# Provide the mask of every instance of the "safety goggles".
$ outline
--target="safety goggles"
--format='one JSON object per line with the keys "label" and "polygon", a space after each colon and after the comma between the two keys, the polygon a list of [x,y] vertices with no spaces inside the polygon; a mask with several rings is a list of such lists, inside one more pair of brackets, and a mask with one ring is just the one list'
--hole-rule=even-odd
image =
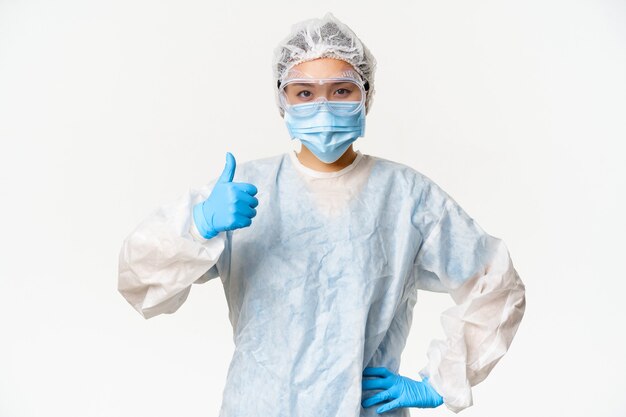
{"label": "safety goggles", "polygon": [[319,111],[322,106],[329,111],[339,116],[347,116],[359,113],[365,104],[366,93],[368,86],[354,70],[343,71],[330,78],[314,78],[303,72],[291,69],[278,83],[280,105],[287,112],[294,116],[308,116]]}

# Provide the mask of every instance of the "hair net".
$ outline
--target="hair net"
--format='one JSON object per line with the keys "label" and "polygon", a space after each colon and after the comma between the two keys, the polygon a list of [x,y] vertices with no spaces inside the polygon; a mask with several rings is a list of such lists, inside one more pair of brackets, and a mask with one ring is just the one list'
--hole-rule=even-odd
{"label": "hair net", "polygon": [[[277,82],[294,66],[304,62],[320,58],[334,58],[350,63],[369,86],[366,96],[366,114],[369,110],[374,93],[374,76],[376,65],[376,60],[368,49],[348,26],[341,22],[329,12],[320,19],[315,18],[302,21],[293,25],[290,34],[282,40],[274,52],[273,67],[276,102],[279,104]],[[279,106],[281,116],[284,116],[284,110]]]}

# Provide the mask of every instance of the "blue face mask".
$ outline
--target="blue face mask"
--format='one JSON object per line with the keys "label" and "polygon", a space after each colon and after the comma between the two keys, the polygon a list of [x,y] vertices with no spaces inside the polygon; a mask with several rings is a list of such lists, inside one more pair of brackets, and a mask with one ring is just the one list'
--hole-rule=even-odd
{"label": "blue face mask", "polygon": [[318,110],[309,115],[304,116],[285,112],[285,121],[289,132],[292,139],[298,139],[320,160],[325,163],[332,163],[339,159],[352,143],[358,138],[364,136],[365,126],[365,105],[357,113],[350,115],[336,114],[344,112],[348,113],[359,107],[359,102],[348,102],[344,103],[332,102],[334,109],[341,108],[341,112],[332,112],[326,103],[309,103],[297,105],[298,109],[306,110],[306,106],[312,108],[319,105]]}

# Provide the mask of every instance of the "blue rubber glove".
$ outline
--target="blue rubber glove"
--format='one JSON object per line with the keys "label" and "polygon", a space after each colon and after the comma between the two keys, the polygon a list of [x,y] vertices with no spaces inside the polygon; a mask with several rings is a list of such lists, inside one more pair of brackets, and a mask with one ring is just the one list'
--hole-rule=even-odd
{"label": "blue rubber glove", "polygon": [[434,408],[443,404],[443,398],[429,385],[427,377],[422,381],[417,381],[396,374],[383,367],[379,368],[367,367],[363,373],[363,377],[376,377],[372,379],[362,379],[362,386],[363,390],[384,390],[367,399],[362,402],[362,406],[366,408],[385,401],[391,401],[379,407],[376,411],[379,414],[398,408],[409,407],[430,408]]}
{"label": "blue rubber glove", "polygon": [[256,208],[259,201],[253,196],[257,194],[257,189],[253,184],[232,182],[235,173],[236,163],[234,156],[227,151],[226,158],[226,164],[209,197],[204,201],[194,206],[193,211],[194,222],[199,232],[204,238],[209,239],[215,236],[222,231],[227,231],[250,226],[252,221],[251,219],[256,216]]}

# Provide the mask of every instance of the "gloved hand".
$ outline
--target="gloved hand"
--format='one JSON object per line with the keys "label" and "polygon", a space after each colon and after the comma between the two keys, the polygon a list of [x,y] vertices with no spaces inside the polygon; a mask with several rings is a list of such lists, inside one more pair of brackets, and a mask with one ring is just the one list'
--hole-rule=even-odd
{"label": "gloved hand", "polygon": [[253,196],[257,194],[257,189],[253,184],[232,182],[236,166],[235,157],[227,151],[226,158],[226,164],[222,173],[215,185],[209,197],[204,201],[195,205],[193,209],[193,216],[195,224],[199,232],[204,238],[209,239],[221,232],[251,226],[252,218],[256,216],[256,208],[259,200]]}
{"label": "gloved hand", "polygon": [[366,408],[385,401],[391,401],[377,408],[376,412],[380,414],[396,408],[407,407],[434,408],[443,404],[443,399],[430,385],[426,377],[423,381],[416,381],[409,378],[397,375],[383,367],[379,368],[367,367],[363,373],[363,377],[377,377],[373,379],[362,379],[362,386],[363,390],[384,390],[367,399],[362,402],[362,406]]}

